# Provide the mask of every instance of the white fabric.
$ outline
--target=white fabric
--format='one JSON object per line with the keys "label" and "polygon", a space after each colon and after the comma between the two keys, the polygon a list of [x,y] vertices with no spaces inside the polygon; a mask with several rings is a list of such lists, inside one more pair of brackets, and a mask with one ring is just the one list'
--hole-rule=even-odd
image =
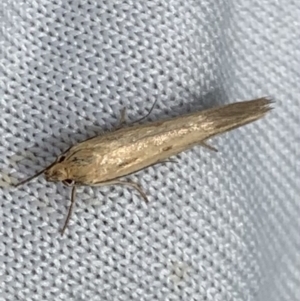
{"label": "white fabric", "polygon": [[[0,185],[1,234],[0,241],[0,301],[31,300],[189,300],[250,300],[265,301],[300,300],[300,198],[300,84],[300,2],[291,0],[265,1],[224,1],[160,0],[146,1],[2,0],[0,6],[1,33],[0,38]],[[220,104],[266,96],[273,97],[275,109],[264,119],[215,139],[209,142],[219,149],[218,154],[197,147],[176,157],[177,162],[154,166],[129,178],[141,183],[151,202],[147,205],[135,191],[125,187],[85,188],[78,193],[75,211],[65,236],[61,238],[58,232],[64,222],[70,199],[70,190],[60,184],[46,183],[42,177],[16,190],[8,183],[29,176],[44,167],[70,145],[116,125],[123,107],[127,108],[129,122],[146,114],[157,98],[157,105],[148,120],[154,120]]]}

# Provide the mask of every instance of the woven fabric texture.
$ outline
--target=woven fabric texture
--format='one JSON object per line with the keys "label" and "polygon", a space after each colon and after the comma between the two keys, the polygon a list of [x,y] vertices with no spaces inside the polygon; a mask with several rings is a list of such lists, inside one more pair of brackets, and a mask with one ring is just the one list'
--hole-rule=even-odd
{"label": "woven fabric texture", "polygon": [[[0,301],[33,300],[114,300],[188,300],[235,300],[275,301],[300,300],[300,94],[300,2],[294,0],[262,1],[239,0],[235,1],[153,0],[102,0],[1,0],[0,7],[0,220]],[[34,181],[19,188],[12,188],[10,184],[33,174],[53,161],[57,155],[71,145],[117,125],[122,107],[127,107],[127,123],[146,115],[156,99],[157,103],[148,120],[156,120],[222,104],[255,98],[269,95],[275,102],[273,111],[260,121],[228,133],[210,141],[220,152],[214,153],[199,146],[179,155],[175,161],[149,168],[127,178],[139,182],[151,200],[147,205],[136,192],[126,187],[81,188],[78,192],[76,206],[65,236],[61,237],[59,231],[64,222],[70,199],[70,189],[60,184],[47,183],[42,176]]]}

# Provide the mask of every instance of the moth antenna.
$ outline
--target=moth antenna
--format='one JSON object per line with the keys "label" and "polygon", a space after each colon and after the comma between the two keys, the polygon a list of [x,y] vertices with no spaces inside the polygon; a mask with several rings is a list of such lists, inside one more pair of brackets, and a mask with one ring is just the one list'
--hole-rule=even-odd
{"label": "moth antenna", "polygon": [[65,221],[64,225],[61,231],[61,232],[62,237],[66,229],[70,219],[71,218],[72,210],[74,206],[75,202],[76,190],[76,186],[73,186],[71,196],[71,204],[70,204],[66,220]]}
{"label": "moth antenna", "polygon": [[22,185],[31,181],[36,178],[42,174],[48,169],[52,167],[56,162],[54,162],[48,166],[32,176],[18,183],[13,185],[14,187],[18,187]]}

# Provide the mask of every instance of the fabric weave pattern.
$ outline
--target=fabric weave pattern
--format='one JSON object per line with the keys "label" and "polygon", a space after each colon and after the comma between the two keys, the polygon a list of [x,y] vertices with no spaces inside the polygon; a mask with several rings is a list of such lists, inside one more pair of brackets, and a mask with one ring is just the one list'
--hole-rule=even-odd
{"label": "fabric weave pattern", "polygon": [[[300,259],[299,255],[300,209],[300,109],[300,47],[299,2],[291,0],[267,1],[222,1],[164,0],[138,1],[2,0],[0,6],[1,33],[0,38],[0,226],[0,301],[31,300],[150,300],[235,300],[276,301],[300,299]],[[59,184],[47,183],[42,177],[15,190],[9,183],[31,175],[51,162],[61,152],[73,144],[117,125],[122,107],[127,107],[128,122],[134,121],[147,113],[156,99],[158,103],[148,120],[155,120],[221,104],[265,96],[273,97],[275,109],[264,119],[214,139],[210,143],[219,149],[217,154],[197,146],[175,158],[178,162],[155,166],[129,177],[141,184],[151,201],[147,205],[135,191],[125,187],[84,188],[79,191],[75,210],[65,236],[61,238],[58,232],[64,222],[71,191]]]}

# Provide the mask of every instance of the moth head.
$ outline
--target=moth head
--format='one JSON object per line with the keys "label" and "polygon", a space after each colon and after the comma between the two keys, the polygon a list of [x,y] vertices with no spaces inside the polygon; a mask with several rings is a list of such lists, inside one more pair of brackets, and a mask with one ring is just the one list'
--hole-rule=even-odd
{"label": "moth head", "polygon": [[45,171],[44,175],[46,180],[52,182],[56,182],[60,181],[61,182],[68,178],[67,177],[67,172],[63,165],[64,164],[58,163],[56,164],[55,164]]}
{"label": "moth head", "polygon": [[69,178],[68,175],[68,171],[64,162],[66,156],[63,154],[54,162],[50,165],[42,170],[41,170],[32,176],[16,184],[14,184],[14,187],[18,187],[33,180],[42,174],[44,174],[46,180],[50,182],[64,182],[62,183],[68,186],[72,186],[76,185],[74,180]]}
{"label": "moth head", "polygon": [[75,183],[74,182],[72,179],[69,179],[68,173],[64,163],[57,163],[47,169],[44,173],[45,177],[46,180],[50,182],[62,182],[66,185],[71,186]]}

